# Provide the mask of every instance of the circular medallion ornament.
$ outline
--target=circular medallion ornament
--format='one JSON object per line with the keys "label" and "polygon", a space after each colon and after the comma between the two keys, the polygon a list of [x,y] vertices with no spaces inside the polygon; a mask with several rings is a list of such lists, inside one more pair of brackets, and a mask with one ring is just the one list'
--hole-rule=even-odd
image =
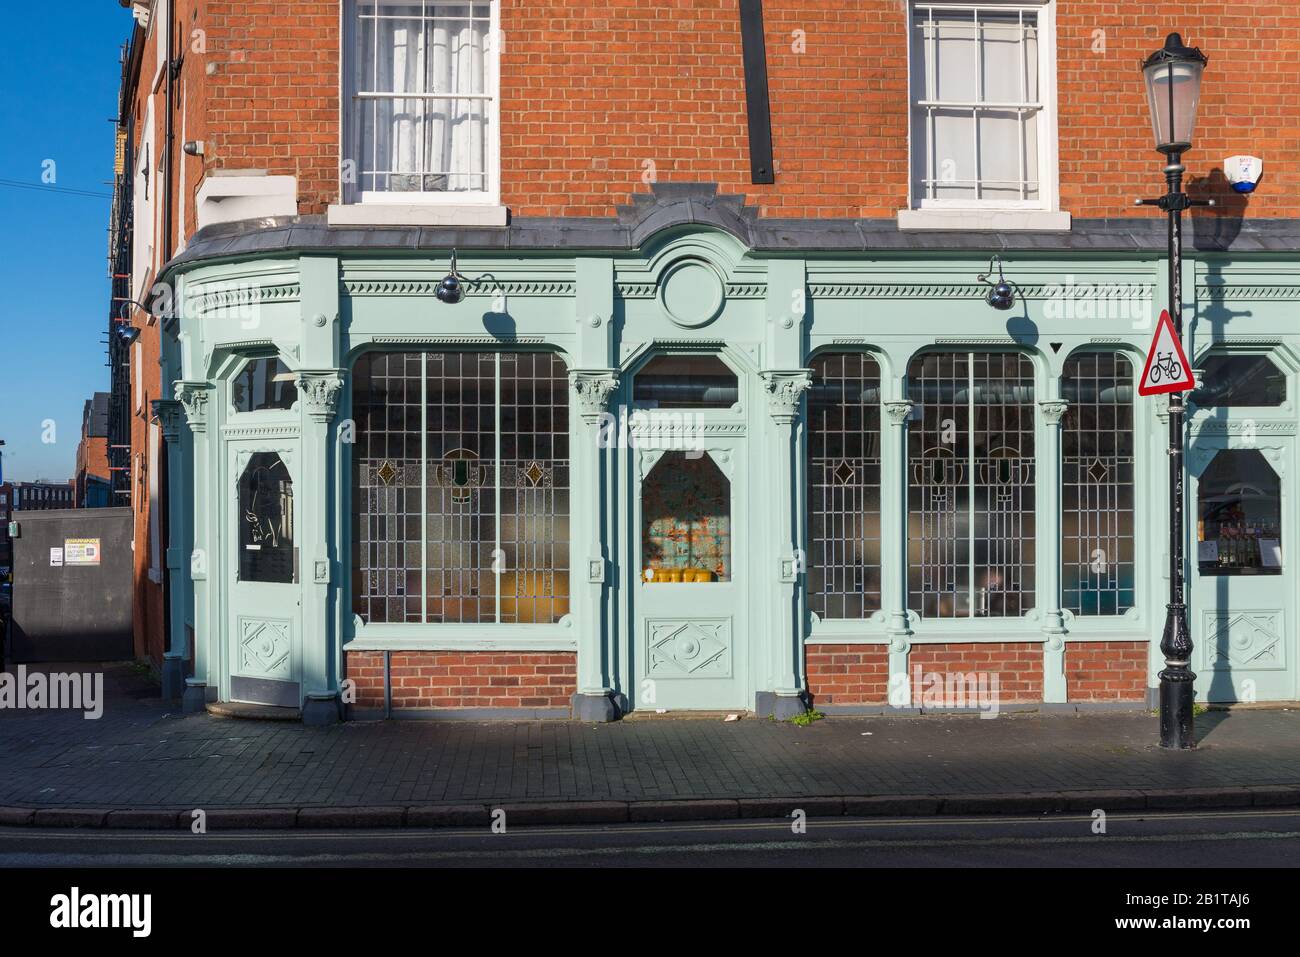
{"label": "circular medallion ornament", "polygon": [[711,322],[721,311],[725,297],[725,290],[721,277],[707,262],[696,258],[684,258],[673,263],[664,272],[659,284],[659,299],[672,322],[685,327],[699,327]]}

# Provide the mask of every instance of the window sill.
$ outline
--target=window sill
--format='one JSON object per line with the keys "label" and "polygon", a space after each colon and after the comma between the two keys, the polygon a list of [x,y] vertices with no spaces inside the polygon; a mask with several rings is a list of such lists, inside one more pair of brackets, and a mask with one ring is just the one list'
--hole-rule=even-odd
{"label": "window sill", "polygon": [[1071,213],[1042,210],[1010,209],[947,209],[926,208],[898,210],[897,220],[899,230],[986,231],[990,232],[1029,231],[1069,232],[1071,224]]}
{"label": "window sill", "polygon": [[355,203],[330,205],[327,211],[328,226],[445,226],[468,227],[506,227],[508,220],[508,211],[505,206],[492,204],[460,204]]}

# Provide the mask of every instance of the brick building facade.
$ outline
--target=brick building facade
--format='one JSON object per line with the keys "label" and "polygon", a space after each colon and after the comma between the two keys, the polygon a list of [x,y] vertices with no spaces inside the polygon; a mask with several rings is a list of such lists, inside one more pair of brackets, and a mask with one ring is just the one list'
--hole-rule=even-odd
{"label": "brick building facade", "polygon": [[[1218,204],[1191,217],[1183,289],[1193,363],[1204,379],[1192,423],[1193,609],[1203,698],[1295,698],[1299,609],[1285,555],[1294,531],[1278,505],[1296,430],[1290,412],[1300,349],[1287,326],[1300,233],[1292,143],[1300,105],[1284,53],[1300,36],[1300,13],[1270,6],[1226,19],[1219,5],[1190,1],[1154,12],[1101,3],[694,2],[665,8],[633,3],[185,2],[139,2],[121,112],[131,201],[131,480],[137,516],[137,651],[162,662],[169,693],[293,706],[324,721],[343,703],[361,711],[617,714],[634,708],[873,708],[910,702],[913,669],[996,673],[1004,701],[1074,706],[1143,700],[1160,665],[1161,405],[1134,397],[1132,384],[1166,288],[1163,224],[1132,201],[1162,188],[1139,63],[1175,28],[1210,56],[1188,168],[1189,192]],[[1265,177],[1249,195],[1229,187],[1229,156],[1263,156]],[[982,280],[1001,267],[1017,286],[1015,311],[989,310]],[[465,302],[448,306],[435,295],[457,249]],[[1251,421],[1269,442],[1241,447]],[[1273,385],[1241,399],[1250,379]]]}

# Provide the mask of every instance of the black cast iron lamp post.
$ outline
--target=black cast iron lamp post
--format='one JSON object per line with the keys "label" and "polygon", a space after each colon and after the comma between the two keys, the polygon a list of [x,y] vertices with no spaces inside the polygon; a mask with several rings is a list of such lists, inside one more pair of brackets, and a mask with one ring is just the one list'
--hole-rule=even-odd
{"label": "black cast iron lamp post", "polygon": [[[1186,47],[1178,33],[1168,34],[1163,48],[1150,55],[1142,65],[1157,150],[1168,157],[1164,171],[1168,190],[1161,198],[1138,200],[1139,205],[1156,205],[1168,215],[1168,258],[1169,313],[1178,339],[1182,339],[1181,300],[1181,211],[1193,206],[1213,205],[1213,201],[1191,199],[1182,190],[1183,167],[1180,155],[1191,146],[1199,98],[1201,78],[1207,59],[1199,49]],[[1181,392],[1171,392],[1169,402],[1170,587],[1166,621],[1160,645],[1166,666],[1159,672],[1160,744],[1166,748],[1187,749],[1195,746],[1193,718],[1195,676],[1190,667],[1193,644],[1187,622],[1184,574],[1184,400]]]}

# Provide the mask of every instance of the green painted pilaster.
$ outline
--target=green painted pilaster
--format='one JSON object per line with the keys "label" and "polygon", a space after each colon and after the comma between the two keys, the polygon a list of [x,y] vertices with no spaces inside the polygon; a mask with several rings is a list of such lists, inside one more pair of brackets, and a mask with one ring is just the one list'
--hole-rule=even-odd
{"label": "green painted pilaster", "polygon": [[185,508],[189,483],[185,472],[181,441],[183,413],[180,402],[170,399],[152,401],[152,412],[160,423],[166,447],[168,484],[167,495],[167,520],[168,540],[165,546],[165,560],[168,573],[168,644],[164,654],[162,673],[162,697],[167,700],[179,700],[183,697],[185,678],[186,642],[186,580],[184,554],[186,538]]}
{"label": "green painted pilaster", "polygon": [[[203,711],[206,704],[208,687],[215,687],[217,675],[213,667],[215,658],[220,652],[217,603],[220,583],[219,570],[213,568],[211,558],[215,553],[217,511],[212,467],[215,457],[212,447],[213,438],[208,429],[211,385],[205,381],[182,380],[175,382],[175,395],[182,408],[192,437],[193,453],[192,496],[188,498],[192,516],[192,549],[189,562],[189,574],[194,596],[195,658],[193,677],[187,679],[183,699],[183,709],[190,713]],[[212,581],[214,572],[218,573],[217,581]]]}
{"label": "green painted pilaster", "polygon": [[[1062,462],[1061,425],[1069,404],[1058,397],[1039,401],[1041,425],[1039,432],[1041,444],[1038,456],[1037,511],[1038,543],[1038,598],[1042,613],[1042,630],[1044,634],[1043,697],[1044,702],[1063,703],[1067,700],[1065,672],[1065,626],[1061,603],[1061,496]],[[1060,380],[1053,377],[1053,385]]]}
{"label": "green painted pilaster", "polygon": [[306,724],[328,724],[340,718],[337,644],[342,640],[334,616],[339,581],[335,549],[342,530],[334,527],[335,501],[341,486],[333,479],[337,455],[335,419],[348,370],[340,368],[339,295],[339,262],[335,257],[305,256],[300,259],[302,336],[302,367],[295,375],[302,409],[302,532],[300,550],[302,595],[303,719]]}
{"label": "green painted pilaster", "polygon": [[[912,629],[908,615],[907,550],[907,430],[914,404],[908,399],[895,398],[883,402],[881,459],[883,463],[881,489],[881,564],[883,599],[882,608],[885,614],[888,640],[889,703],[896,707],[910,707],[910,681],[908,677],[908,660],[911,648]],[[899,534],[890,536],[891,530]]]}
{"label": "green painted pilaster", "polygon": [[760,376],[767,400],[770,423],[767,430],[773,468],[766,469],[771,502],[776,520],[770,527],[768,542],[756,564],[759,588],[770,588],[767,668],[770,684],[760,682],[756,710],[784,720],[807,709],[802,671],[804,630],[800,591],[804,578],[805,561],[799,520],[806,508],[797,423],[804,394],[811,385],[811,371],[804,367],[804,323],[807,315],[806,264],[803,260],[774,260],[769,262],[766,301],[766,332]]}
{"label": "green painted pilaster", "polygon": [[574,365],[569,374],[571,408],[576,411],[571,456],[574,489],[589,489],[589,494],[576,496],[572,515],[572,541],[580,543],[571,579],[577,613],[577,690],[572,703],[574,716],[582,720],[608,721],[618,717],[610,665],[611,655],[607,610],[611,583],[608,532],[610,525],[611,491],[608,476],[615,443],[601,437],[616,437],[619,429],[609,427],[608,399],[618,391],[618,377],[612,365],[613,345],[614,275],[612,259],[603,259],[579,259],[576,264],[575,316],[576,330]]}

